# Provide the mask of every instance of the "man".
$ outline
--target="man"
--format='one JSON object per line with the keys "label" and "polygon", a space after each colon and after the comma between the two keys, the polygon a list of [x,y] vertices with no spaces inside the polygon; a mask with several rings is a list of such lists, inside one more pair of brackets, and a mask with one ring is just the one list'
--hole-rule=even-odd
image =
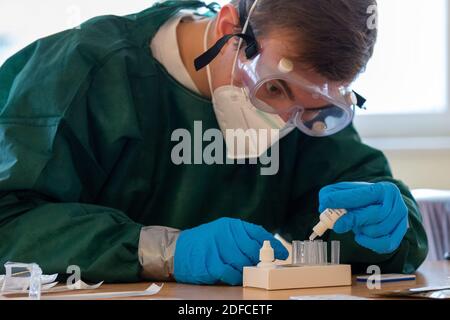
{"label": "man", "polygon": [[[416,203],[405,185],[393,179],[387,162],[382,153],[363,144],[351,123],[355,107],[364,103],[363,99],[348,88],[372,56],[377,31],[367,27],[367,8],[375,4],[373,0],[236,0],[216,13],[212,5],[203,16],[193,12],[206,6],[199,1],[166,1],[137,14],[124,17],[105,16],[93,19],[76,28],[37,41],[8,60],[0,70],[0,261],[36,262],[48,273],[64,273],[69,265],[79,265],[83,279],[129,282],[145,279],[202,284],[225,283],[238,286],[242,281],[242,267],[258,264],[259,251],[264,240],[271,240],[277,259],[287,259],[287,251],[272,235],[278,233],[287,240],[306,239],[319,219],[319,213],[327,208],[344,209],[348,211],[322,239],[342,241],[342,262],[353,264],[353,272],[365,272],[368,265],[378,264],[384,272],[414,272],[427,254],[427,242]],[[222,164],[192,164],[174,162],[175,132],[182,129],[194,136],[199,122],[204,130],[222,130],[228,159]],[[271,132],[268,139],[249,139],[243,148],[234,148],[235,136],[228,135],[238,129]],[[279,152],[278,171],[274,174],[262,175],[262,164],[251,160],[269,154]]]}

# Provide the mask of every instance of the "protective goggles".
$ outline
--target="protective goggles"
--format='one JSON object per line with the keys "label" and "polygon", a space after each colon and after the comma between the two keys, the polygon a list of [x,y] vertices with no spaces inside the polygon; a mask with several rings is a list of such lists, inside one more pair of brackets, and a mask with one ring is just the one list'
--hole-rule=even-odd
{"label": "protective goggles", "polygon": [[241,87],[254,107],[264,112],[283,116],[307,135],[315,137],[323,137],[332,135],[339,132],[352,123],[356,107],[363,108],[366,100],[348,87],[331,83],[312,84],[302,76],[302,70],[296,67],[293,61],[279,56],[272,50],[270,44],[263,49],[258,45],[246,15],[245,1],[240,1],[240,7],[241,21],[247,21],[243,26],[243,34],[226,35],[215,44],[212,48],[195,60],[195,68],[199,70],[208,65],[217,55],[226,43],[233,37],[240,37],[246,44],[244,52],[238,51],[233,73],[232,85]]}

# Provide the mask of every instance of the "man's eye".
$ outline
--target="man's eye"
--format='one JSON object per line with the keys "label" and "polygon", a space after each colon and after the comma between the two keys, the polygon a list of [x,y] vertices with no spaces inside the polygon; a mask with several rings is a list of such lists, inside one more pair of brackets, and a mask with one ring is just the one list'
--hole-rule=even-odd
{"label": "man's eye", "polygon": [[279,96],[283,94],[283,91],[277,86],[273,83],[272,82],[268,82],[266,85],[266,90],[269,95],[273,97]]}

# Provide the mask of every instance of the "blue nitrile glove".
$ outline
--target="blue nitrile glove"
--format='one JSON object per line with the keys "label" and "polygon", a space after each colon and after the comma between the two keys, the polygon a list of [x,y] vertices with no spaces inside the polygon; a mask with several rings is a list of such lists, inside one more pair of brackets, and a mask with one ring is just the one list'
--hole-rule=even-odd
{"label": "blue nitrile glove", "polygon": [[333,229],[337,234],[345,233],[351,231],[355,232],[355,239],[358,244],[364,247],[372,250],[380,254],[386,254],[394,252],[399,246],[406,233],[408,226],[408,210],[399,189],[395,184],[388,182],[382,182],[374,184],[368,183],[353,183],[345,182],[329,186],[322,189],[319,194],[320,210],[322,212],[328,208],[333,209],[345,209],[349,212],[339,219],[336,223]]}
{"label": "blue nitrile glove", "polygon": [[181,232],[177,241],[174,260],[174,276],[177,282],[196,284],[215,284],[221,282],[231,285],[238,285],[242,284],[243,267],[257,265],[259,261],[259,252],[265,240],[270,240],[276,259],[285,260],[288,256],[288,252],[281,243],[262,227],[235,219],[222,218],[211,223]]}

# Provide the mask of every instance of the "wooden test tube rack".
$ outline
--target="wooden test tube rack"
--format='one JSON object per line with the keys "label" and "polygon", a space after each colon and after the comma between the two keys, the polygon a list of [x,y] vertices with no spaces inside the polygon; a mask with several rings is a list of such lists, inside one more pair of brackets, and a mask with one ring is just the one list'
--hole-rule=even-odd
{"label": "wooden test tube rack", "polygon": [[243,287],[259,288],[267,290],[277,290],[296,289],[313,288],[343,286],[349,286],[352,284],[351,269],[351,265],[335,265],[330,264],[326,265],[307,265],[303,266],[287,265],[283,265],[272,268],[244,267],[243,276]]}

